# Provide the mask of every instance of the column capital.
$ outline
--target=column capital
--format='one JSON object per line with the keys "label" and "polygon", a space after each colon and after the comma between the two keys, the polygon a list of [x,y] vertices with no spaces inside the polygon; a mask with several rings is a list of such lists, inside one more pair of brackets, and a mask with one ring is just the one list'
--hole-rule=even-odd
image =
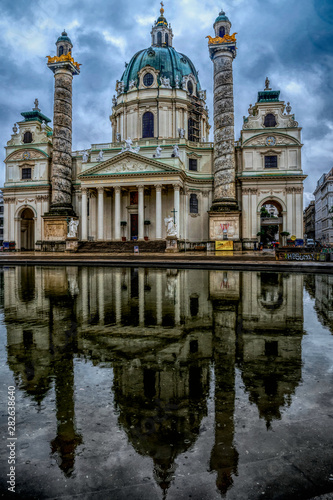
{"label": "column capital", "polygon": [[81,187],[81,194],[83,194],[87,195],[88,191],[88,188],[86,187]]}
{"label": "column capital", "polygon": [[138,190],[139,191],[143,191],[145,186],[143,185],[138,185],[136,186]]}
{"label": "column capital", "polygon": [[173,183],[173,187],[175,191],[180,191],[181,185],[179,183],[175,183],[174,185]]}
{"label": "column capital", "polygon": [[155,184],[154,186],[156,190],[157,191],[161,191],[163,186],[162,184]]}
{"label": "column capital", "polygon": [[121,190],[121,186],[115,186],[114,189],[115,193],[119,193],[120,195]]}
{"label": "column capital", "polygon": [[104,187],[100,186],[98,186],[97,189],[98,194],[103,194],[104,190]]}

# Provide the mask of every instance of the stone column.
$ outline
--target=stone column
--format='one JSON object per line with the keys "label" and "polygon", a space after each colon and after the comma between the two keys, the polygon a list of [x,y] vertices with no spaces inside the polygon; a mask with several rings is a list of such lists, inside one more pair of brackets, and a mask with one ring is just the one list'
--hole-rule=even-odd
{"label": "stone column", "polygon": [[85,241],[86,240],[88,239],[88,226],[87,205],[87,188],[81,188],[81,239]]}
{"label": "stone column", "polygon": [[[213,43],[209,42],[209,53],[214,65],[214,173],[214,191],[212,211],[228,211],[237,209],[235,182],[235,159],[234,136],[234,110],[233,87],[233,73],[232,66],[233,60],[236,56],[236,41],[228,41],[220,43]],[[226,19],[225,26],[226,34],[229,34],[231,25],[230,21]]]}
{"label": "stone column", "polygon": [[121,237],[120,232],[121,232],[120,219],[120,215],[121,209],[120,204],[121,190],[120,186],[118,186],[114,188],[115,196],[115,228],[114,232],[115,238],[116,241],[120,241]]}
{"label": "stone column", "polygon": [[3,240],[5,241],[9,241],[9,226],[10,222],[8,217],[9,213],[9,209],[8,200],[6,199],[4,199],[4,231]]}
{"label": "stone column", "polygon": [[139,185],[138,188],[138,240],[143,240],[144,238],[144,186]]}
{"label": "stone column", "polygon": [[162,186],[158,184],[159,185],[155,185],[156,191],[156,217],[155,221],[156,227],[156,233],[155,238],[157,239],[161,239],[162,237],[162,190]]}
{"label": "stone column", "polygon": [[179,224],[180,216],[179,218],[180,200],[180,186],[177,184],[175,184],[174,187],[174,204],[175,216],[177,235],[176,233],[177,239],[179,236]]}
{"label": "stone column", "polygon": [[97,188],[98,196],[98,228],[97,239],[99,240],[103,240],[104,238],[104,189],[103,187],[99,187]]}

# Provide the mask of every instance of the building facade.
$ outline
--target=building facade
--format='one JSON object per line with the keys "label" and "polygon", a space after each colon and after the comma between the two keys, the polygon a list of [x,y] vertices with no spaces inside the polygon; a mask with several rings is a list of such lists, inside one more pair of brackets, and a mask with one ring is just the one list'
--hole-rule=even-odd
{"label": "building facade", "polygon": [[315,202],[313,199],[306,208],[305,208],[303,216],[304,220],[304,236],[308,239],[315,239]]}
{"label": "building facade", "polygon": [[315,238],[323,244],[332,245],[333,243],[333,225],[332,221],[333,213],[330,212],[333,206],[333,167],[327,174],[323,174],[318,181],[314,192],[315,200]]}
{"label": "building facade", "polygon": [[267,78],[265,89],[258,93],[257,103],[250,107],[238,141],[234,141],[234,119],[232,66],[236,53],[236,37],[230,32],[231,24],[223,11],[214,22],[215,37],[208,37],[209,53],[214,65],[214,142],[209,142],[209,126],[205,91],[201,89],[197,71],[191,60],[173,47],[173,31],[162,10],[151,31],[151,46],[134,54],[117,84],[110,119],[112,126],[111,143],[91,145],[86,151],[72,151],[72,78],[80,73],[80,66],[73,58],[71,41],[65,32],[56,40],[57,56],[48,58],[48,65],[55,77],[53,130],[49,125],[51,120],[41,113],[37,100],[32,111],[21,113],[24,119],[14,126],[12,136],[6,147],[6,179],[4,189],[5,216],[4,241],[15,241],[17,249],[65,249],[68,238],[68,222],[70,218],[78,222],[77,238],[82,242],[120,242],[125,240],[154,241],[165,245],[172,237],[177,249],[199,245],[214,249],[214,241],[231,240],[235,249],[253,248],[261,228],[260,211],[263,205],[272,205],[277,209],[279,230],[303,238],[302,212],[303,173],[301,163],[301,131],[288,103],[279,100],[280,92],[271,90]]}

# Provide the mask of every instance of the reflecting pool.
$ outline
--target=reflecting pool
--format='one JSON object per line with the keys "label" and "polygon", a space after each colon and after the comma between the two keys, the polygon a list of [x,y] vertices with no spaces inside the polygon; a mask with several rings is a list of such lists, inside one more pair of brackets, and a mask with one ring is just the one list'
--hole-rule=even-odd
{"label": "reflecting pool", "polygon": [[[8,493],[9,455],[11,442],[15,452],[15,492],[20,498],[137,499],[305,499],[333,491],[333,275],[223,271],[97,267],[8,266],[0,269],[1,437],[0,491],[3,499]],[[15,433],[9,436],[7,406],[8,387],[14,387],[15,405]]]}

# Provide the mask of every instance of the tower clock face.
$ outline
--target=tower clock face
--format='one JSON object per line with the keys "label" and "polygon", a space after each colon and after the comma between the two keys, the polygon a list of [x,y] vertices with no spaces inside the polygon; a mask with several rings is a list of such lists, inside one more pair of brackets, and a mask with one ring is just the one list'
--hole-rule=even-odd
{"label": "tower clock face", "polygon": [[25,151],[22,156],[24,160],[26,160],[30,158],[30,152],[26,151]]}
{"label": "tower clock face", "polygon": [[274,146],[276,144],[276,140],[275,137],[271,136],[267,137],[266,141],[266,145],[269,146]]}

